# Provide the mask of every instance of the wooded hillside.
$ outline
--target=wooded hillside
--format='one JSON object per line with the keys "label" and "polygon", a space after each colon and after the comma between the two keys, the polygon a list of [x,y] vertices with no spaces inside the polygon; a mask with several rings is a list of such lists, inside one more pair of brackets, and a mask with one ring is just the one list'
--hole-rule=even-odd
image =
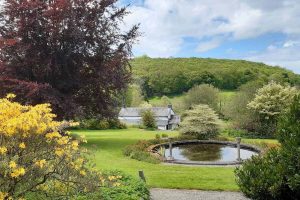
{"label": "wooded hillside", "polygon": [[180,94],[186,91],[195,85],[204,83],[211,84],[221,89],[230,90],[236,89],[240,86],[250,81],[258,81],[267,82],[271,80],[282,83],[286,82],[295,85],[300,83],[300,76],[288,70],[278,67],[272,67],[264,64],[240,60],[211,59],[209,58],[150,58],[146,56],[136,58],[131,61],[132,68],[135,81],[141,85],[145,96],[150,97],[156,95],[167,95]]}

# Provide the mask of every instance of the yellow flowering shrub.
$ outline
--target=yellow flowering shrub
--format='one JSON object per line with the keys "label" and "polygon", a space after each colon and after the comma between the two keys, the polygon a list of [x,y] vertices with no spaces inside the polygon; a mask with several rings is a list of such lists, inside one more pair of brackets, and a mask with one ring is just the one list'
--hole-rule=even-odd
{"label": "yellow flowering shrub", "polygon": [[79,147],[80,141],[73,139],[69,132],[64,132],[64,128],[69,126],[70,122],[59,122],[55,120],[55,115],[51,113],[51,109],[49,104],[44,104],[33,106],[26,106],[13,102],[14,94],[9,94],[6,98],[0,99],[0,200],[5,199],[16,199],[25,198],[33,193],[37,193],[42,196],[38,199],[45,199],[51,196],[65,196],[69,199],[78,193],[87,192],[91,192],[101,184],[97,172],[91,172],[87,166],[88,163],[85,155]]}

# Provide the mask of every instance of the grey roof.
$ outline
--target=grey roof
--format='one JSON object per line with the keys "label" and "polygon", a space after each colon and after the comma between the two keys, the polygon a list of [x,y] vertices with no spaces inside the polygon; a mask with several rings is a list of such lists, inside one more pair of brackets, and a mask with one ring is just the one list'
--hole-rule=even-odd
{"label": "grey roof", "polygon": [[[125,108],[122,108],[120,112],[119,111],[119,116],[122,117],[136,117],[141,116],[142,111],[146,110],[147,108],[129,107]],[[166,117],[170,115],[170,114],[174,114],[174,113],[170,108],[166,107],[151,107],[153,108],[149,108],[154,114],[154,116],[159,117],[159,116],[164,117]]]}

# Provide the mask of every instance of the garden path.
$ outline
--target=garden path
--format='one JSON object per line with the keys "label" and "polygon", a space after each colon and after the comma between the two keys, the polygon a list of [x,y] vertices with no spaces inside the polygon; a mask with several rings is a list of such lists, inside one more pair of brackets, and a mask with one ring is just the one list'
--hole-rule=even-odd
{"label": "garden path", "polygon": [[215,191],[210,191],[192,190],[188,190],[170,189],[166,189],[154,188],[150,190],[152,200],[247,200],[249,199],[245,197],[239,192],[235,192]]}

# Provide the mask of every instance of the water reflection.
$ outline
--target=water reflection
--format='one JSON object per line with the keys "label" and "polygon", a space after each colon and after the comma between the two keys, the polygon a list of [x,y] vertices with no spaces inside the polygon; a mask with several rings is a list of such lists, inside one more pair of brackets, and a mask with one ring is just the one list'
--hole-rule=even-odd
{"label": "water reflection", "polygon": [[[212,144],[191,144],[187,145],[173,146],[172,152],[174,159],[178,160],[193,161],[233,161],[237,159],[237,149],[234,147],[224,145]],[[249,150],[241,149],[240,154],[241,152],[241,159],[247,159],[254,155],[258,154]],[[165,155],[167,158],[169,155],[169,150],[170,149],[166,148]]]}

